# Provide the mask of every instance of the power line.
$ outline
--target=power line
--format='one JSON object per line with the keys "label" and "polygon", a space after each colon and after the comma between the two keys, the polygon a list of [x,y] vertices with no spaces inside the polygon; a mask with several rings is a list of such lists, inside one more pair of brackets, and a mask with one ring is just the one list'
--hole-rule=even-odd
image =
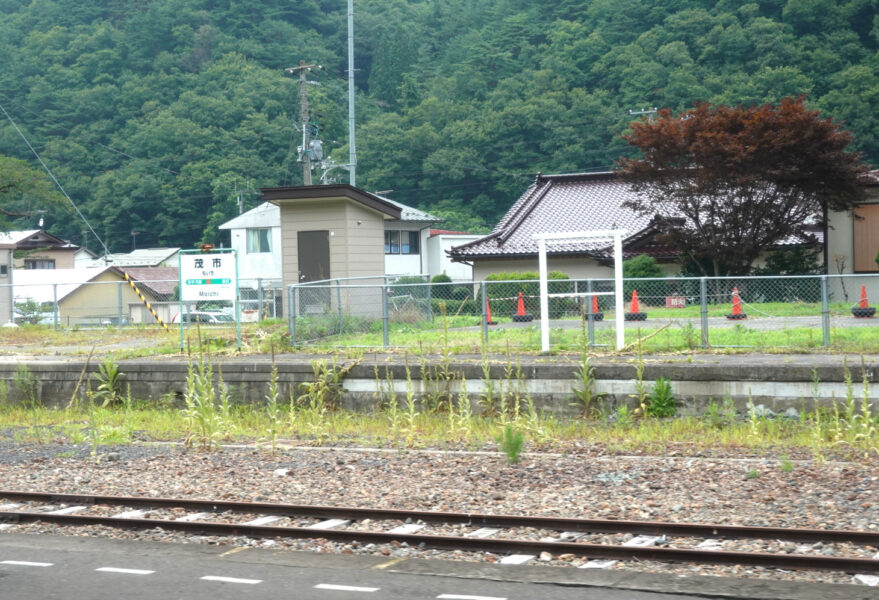
{"label": "power line", "polygon": [[77,214],[82,220],[104,249],[105,255],[109,254],[109,250],[102,240],[79,209],[76,204],[70,197],[56,178],[50,168],[46,165],[7,111],[0,103],[0,109],[4,114],[22,138],[28,147],[46,171],[62,193],[69,201]]}

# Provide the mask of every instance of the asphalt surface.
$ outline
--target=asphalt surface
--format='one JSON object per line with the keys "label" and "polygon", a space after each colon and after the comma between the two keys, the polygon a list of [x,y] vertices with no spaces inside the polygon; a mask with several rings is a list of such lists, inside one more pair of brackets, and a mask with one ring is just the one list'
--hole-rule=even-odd
{"label": "asphalt surface", "polygon": [[5,534],[0,535],[0,596],[3,600],[132,599],[157,600],[186,599],[275,600],[279,598],[318,600],[377,598],[392,600],[442,599],[449,600],[600,600],[680,600],[696,598],[715,598],[761,600],[862,600],[879,598],[879,589],[868,587],[702,577],[678,577],[589,570],[318,554],[198,545],[167,544],[39,535]]}

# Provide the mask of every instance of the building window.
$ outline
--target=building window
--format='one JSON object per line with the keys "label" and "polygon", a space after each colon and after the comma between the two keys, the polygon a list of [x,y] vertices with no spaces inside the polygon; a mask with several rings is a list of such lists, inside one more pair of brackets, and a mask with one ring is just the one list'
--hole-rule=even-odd
{"label": "building window", "polygon": [[6,265],[0,265],[0,277],[4,278],[8,277],[8,266]]}
{"label": "building window", "polygon": [[247,253],[267,253],[271,252],[271,228],[260,228],[256,229],[247,229]]}
{"label": "building window", "polygon": [[55,259],[24,259],[24,268],[32,270],[37,269],[55,269]]}
{"label": "building window", "polygon": [[419,254],[419,232],[415,231],[385,231],[385,254],[400,254],[415,255]]}
{"label": "building window", "polygon": [[854,212],[855,217],[853,227],[854,262],[853,268],[855,272],[876,272],[879,268],[876,262],[877,252],[879,252],[879,204],[868,204],[855,207]]}

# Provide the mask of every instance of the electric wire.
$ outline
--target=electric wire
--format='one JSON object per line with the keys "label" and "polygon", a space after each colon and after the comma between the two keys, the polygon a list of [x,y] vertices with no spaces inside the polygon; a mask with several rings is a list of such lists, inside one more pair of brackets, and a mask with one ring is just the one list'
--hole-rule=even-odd
{"label": "electric wire", "polygon": [[33,154],[49,175],[52,180],[70,203],[79,217],[80,217],[95,238],[101,245],[106,255],[110,254],[109,250],[100,237],[79,209],[77,205],[69,195],[37,152],[30,143],[28,139],[20,129],[1,103],[0,108],[9,121],[24,141]]}

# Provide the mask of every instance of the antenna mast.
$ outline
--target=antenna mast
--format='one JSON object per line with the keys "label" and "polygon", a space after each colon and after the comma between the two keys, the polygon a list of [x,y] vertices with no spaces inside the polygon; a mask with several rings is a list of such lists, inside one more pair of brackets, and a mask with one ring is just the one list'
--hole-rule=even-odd
{"label": "antenna mast", "polygon": [[355,120],[354,97],[354,58],[353,19],[354,12],[353,7],[353,0],[348,0],[348,85],[349,141],[349,182],[351,186],[356,186],[356,162],[355,139]]}

